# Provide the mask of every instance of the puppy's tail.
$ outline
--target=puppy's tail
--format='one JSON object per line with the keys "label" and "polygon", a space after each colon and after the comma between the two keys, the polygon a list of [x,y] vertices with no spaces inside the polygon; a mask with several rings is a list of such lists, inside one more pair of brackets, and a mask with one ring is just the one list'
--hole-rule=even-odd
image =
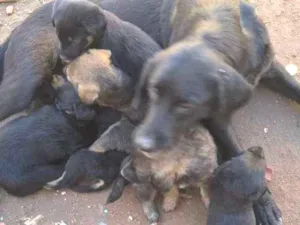
{"label": "puppy's tail", "polygon": [[58,190],[60,189],[67,188],[75,186],[76,183],[78,179],[78,175],[73,173],[70,173],[65,171],[60,178],[57,179],[47,183],[44,187],[46,189]]}
{"label": "puppy's tail", "polygon": [[106,204],[109,204],[114,202],[119,199],[122,196],[125,186],[130,183],[121,175],[119,175],[119,177],[114,181],[112,185],[111,190],[108,197],[106,201]]}
{"label": "puppy's tail", "polygon": [[4,60],[6,51],[8,47],[9,42],[9,38],[7,38],[4,43],[0,46],[0,82],[2,81],[4,70]]}

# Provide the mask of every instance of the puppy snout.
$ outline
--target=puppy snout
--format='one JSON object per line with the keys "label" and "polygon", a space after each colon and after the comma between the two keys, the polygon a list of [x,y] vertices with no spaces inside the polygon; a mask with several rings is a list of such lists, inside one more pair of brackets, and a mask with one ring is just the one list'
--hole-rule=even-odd
{"label": "puppy snout", "polygon": [[134,139],[134,143],[136,146],[138,148],[143,151],[148,152],[152,152],[157,151],[160,149],[169,147],[171,143],[170,138],[166,135],[161,132],[156,132],[150,133],[144,132],[146,133],[140,132],[139,131],[135,134]]}
{"label": "puppy snout", "polygon": [[136,146],[142,150],[149,151],[153,149],[154,147],[155,149],[155,142],[152,138],[145,136],[137,136],[134,141]]}

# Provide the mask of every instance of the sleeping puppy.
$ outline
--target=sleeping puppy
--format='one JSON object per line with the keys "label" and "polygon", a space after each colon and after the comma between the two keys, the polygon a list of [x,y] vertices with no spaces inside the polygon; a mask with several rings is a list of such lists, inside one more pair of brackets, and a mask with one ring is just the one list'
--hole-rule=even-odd
{"label": "sleeping puppy", "polygon": [[54,189],[56,190],[64,188],[69,188],[76,192],[83,193],[93,192],[101,190],[109,186],[114,180],[118,175],[120,171],[120,167],[123,160],[128,154],[125,152],[114,150],[110,150],[103,153],[101,152],[92,151],[89,149],[82,149],[74,154],[69,158],[62,176],[57,179],[47,183],[44,187],[47,189]]}
{"label": "sleeping puppy", "polygon": [[[163,209],[167,212],[171,211],[176,207],[179,197],[179,190],[191,187],[199,187],[203,200],[209,199],[209,189],[210,179],[217,164],[216,148],[213,139],[207,130],[200,125],[195,128],[189,130],[179,138],[179,142],[174,147],[155,152],[146,153],[137,149],[132,150],[130,158],[126,158],[121,171],[122,176],[127,180],[133,183],[137,190],[137,194],[143,208],[143,210],[150,224],[156,224],[158,220],[159,215],[154,201],[157,193],[160,192],[164,194]],[[119,183],[114,183],[109,198],[110,199],[118,194],[113,192],[122,192],[122,185]]]}
{"label": "sleeping puppy", "polygon": [[56,77],[55,82],[57,95],[55,104],[44,106],[30,115],[19,118],[7,124],[4,128],[0,130],[0,186],[9,193],[16,196],[26,196],[32,194],[42,188],[46,183],[59,177],[63,172],[64,166],[68,157],[80,149],[90,145],[96,139],[95,134],[97,130],[94,124],[95,112],[92,108],[81,103],[79,98],[75,90],[72,85],[61,77]]}
{"label": "sleeping puppy", "polygon": [[266,189],[265,174],[265,169],[266,165],[264,156],[263,149],[259,147],[251,147],[241,155],[232,159],[218,167],[214,172],[212,183],[211,199],[208,211],[207,225],[256,225],[253,209],[253,202],[263,195]]}

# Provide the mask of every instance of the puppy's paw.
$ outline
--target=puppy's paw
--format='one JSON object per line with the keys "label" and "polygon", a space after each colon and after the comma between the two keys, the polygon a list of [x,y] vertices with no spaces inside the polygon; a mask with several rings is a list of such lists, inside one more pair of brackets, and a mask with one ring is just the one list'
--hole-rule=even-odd
{"label": "puppy's paw", "polygon": [[273,200],[271,192],[268,190],[255,202],[253,207],[256,219],[256,224],[263,225],[281,225],[282,223],[281,211],[278,207],[275,201]]}
{"label": "puppy's paw", "polygon": [[170,212],[174,210],[175,209],[177,205],[178,199],[174,198],[164,198],[162,206],[164,211],[166,212]]}
{"label": "puppy's paw", "polygon": [[165,212],[169,212],[173,211],[176,207],[178,202],[179,196],[179,192],[177,188],[178,187],[174,187],[176,186],[172,187],[170,191],[164,194],[164,198],[163,203],[162,205]]}

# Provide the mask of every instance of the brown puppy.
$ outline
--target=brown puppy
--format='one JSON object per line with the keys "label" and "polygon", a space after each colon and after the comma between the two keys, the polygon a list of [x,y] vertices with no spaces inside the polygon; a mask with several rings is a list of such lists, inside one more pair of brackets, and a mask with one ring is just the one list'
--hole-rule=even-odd
{"label": "brown puppy", "polygon": [[208,211],[207,225],[255,225],[256,223],[253,208],[253,202],[257,200],[263,194],[266,189],[265,172],[266,164],[264,156],[263,149],[259,147],[251,147],[246,152],[239,156],[234,158],[218,167],[214,172],[212,184],[211,200]]}
{"label": "brown puppy", "polygon": [[[131,153],[131,158],[123,167],[121,171],[122,176],[134,184],[137,190],[137,194],[143,208],[143,210],[150,224],[156,224],[158,220],[159,215],[154,201],[157,193],[160,192],[164,194],[163,209],[168,212],[173,210],[176,206],[179,198],[179,189],[184,189],[188,187],[200,187],[202,198],[207,205],[209,196],[209,189],[210,179],[214,170],[217,166],[216,147],[212,138],[208,131],[200,125],[195,128],[190,130],[180,137],[178,142],[174,147],[156,152],[148,153],[135,149]],[[116,191],[113,184],[112,192]]]}
{"label": "brown puppy", "polygon": [[[93,149],[96,151],[108,149],[115,149],[128,151],[133,148],[131,139],[131,135],[134,129],[133,123],[141,121],[146,110],[146,105],[144,105],[137,110],[131,107],[131,100],[133,96],[133,89],[131,79],[122,71],[112,64],[112,56],[110,50],[103,50],[91,49],[68,64],[65,68],[65,73],[70,82],[75,86],[82,101],[87,104],[96,104],[100,106],[107,106],[122,112],[125,116],[122,120],[114,124],[106,131],[102,135],[95,143]],[[124,121],[129,119],[131,125]]]}
{"label": "brown puppy", "polygon": [[99,105],[110,106],[114,106],[114,108],[120,108],[125,105],[129,105],[132,97],[132,86],[129,77],[119,69],[112,64],[111,57],[111,51],[105,50],[90,49],[88,52],[75,59],[65,67],[65,73],[70,82],[75,86],[82,101],[87,104],[91,104],[98,103]]}

